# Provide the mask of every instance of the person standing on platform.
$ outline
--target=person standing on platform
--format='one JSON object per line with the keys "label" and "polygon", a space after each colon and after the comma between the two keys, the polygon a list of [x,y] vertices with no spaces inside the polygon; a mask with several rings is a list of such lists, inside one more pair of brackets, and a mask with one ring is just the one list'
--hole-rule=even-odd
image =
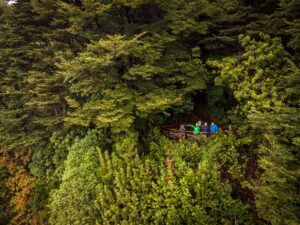
{"label": "person standing on platform", "polygon": [[213,135],[217,133],[218,133],[219,128],[218,127],[214,122],[212,122],[210,127],[210,131]]}
{"label": "person standing on platform", "polygon": [[202,128],[202,132],[207,136],[209,132],[209,127],[207,122],[205,122],[203,127]]}
{"label": "person standing on platform", "polygon": [[184,124],[181,124],[180,126],[180,130],[183,131],[185,131],[185,127]]}
{"label": "person standing on platform", "polygon": [[197,126],[199,126],[201,131],[202,121],[201,120],[197,122],[196,125]]}
{"label": "person standing on platform", "polygon": [[180,127],[179,131],[180,129],[180,137],[179,137],[182,141],[182,139],[186,139],[186,134],[185,125],[183,124],[181,124]]}
{"label": "person standing on platform", "polygon": [[193,128],[193,131],[194,135],[195,135],[199,134],[201,129],[200,126],[199,127],[197,122],[194,127],[194,125],[188,125]]}

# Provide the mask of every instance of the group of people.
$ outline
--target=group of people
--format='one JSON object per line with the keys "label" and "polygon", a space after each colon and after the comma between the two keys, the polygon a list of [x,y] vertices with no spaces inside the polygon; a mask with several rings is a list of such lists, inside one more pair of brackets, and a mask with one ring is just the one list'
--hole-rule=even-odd
{"label": "group of people", "polygon": [[[218,133],[219,129],[217,125],[213,122],[212,121],[210,127],[207,122],[202,123],[202,121],[198,121],[195,125],[187,125],[192,128],[193,128],[193,133],[196,135],[200,133],[205,133],[203,134],[211,133],[213,134]],[[185,125],[180,125],[180,130],[185,130]]]}

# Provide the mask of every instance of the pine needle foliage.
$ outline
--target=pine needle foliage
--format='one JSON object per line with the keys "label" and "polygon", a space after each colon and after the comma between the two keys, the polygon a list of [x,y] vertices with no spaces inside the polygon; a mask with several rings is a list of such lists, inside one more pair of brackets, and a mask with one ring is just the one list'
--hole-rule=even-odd
{"label": "pine needle foliage", "polygon": [[[259,216],[272,224],[295,224],[299,223],[299,195],[296,190],[299,184],[299,141],[299,94],[299,69],[291,59],[291,57],[284,49],[279,38],[272,39],[267,35],[261,34],[259,41],[246,36],[241,36],[241,44],[245,50],[240,56],[227,58],[220,62],[212,62],[211,64],[220,68],[220,75],[216,80],[217,85],[228,85],[231,89],[238,103],[235,112],[244,115],[244,122],[239,128],[240,131],[250,130],[254,131],[251,135],[247,135],[252,146],[258,148],[254,153],[258,159],[258,166],[261,170],[258,174],[258,179],[254,179],[252,188],[255,193],[255,201]],[[241,136],[245,138],[245,131]],[[253,157],[251,154],[247,157]]]}
{"label": "pine needle foliage", "polygon": [[[187,143],[183,144],[173,143],[162,138],[159,142],[164,143],[160,147],[164,156],[160,158],[160,162],[156,162],[148,158],[141,158],[134,149],[136,141],[135,136],[129,136],[121,143],[117,147],[116,151],[112,153],[98,149],[99,154],[100,166],[99,174],[100,178],[97,188],[97,198],[96,205],[99,211],[100,217],[97,224],[233,224],[252,224],[246,207],[242,207],[241,203],[237,200],[232,199],[230,195],[231,189],[229,184],[219,182],[220,179],[218,169],[219,165],[212,155],[213,149],[209,151],[205,148],[202,149],[194,143]],[[191,164],[188,159],[193,158],[193,154],[199,158]]]}
{"label": "pine needle foliage", "polygon": [[199,58],[190,55],[182,47],[180,57],[174,50],[172,46],[174,39],[170,36],[164,36],[157,34],[151,34],[141,33],[130,38],[120,35],[109,36],[105,39],[89,44],[86,51],[81,53],[74,60],[70,61],[65,60],[61,65],[64,70],[61,75],[65,77],[65,82],[70,85],[69,89],[72,93],[67,99],[69,106],[73,109],[65,120],[68,124],[86,126],[95,125],[98,127],[111,127],[114,131],[118,132],[132,127],[135,118],[149,118],[149,116],[157,114],[164,114],[168,115],[168,110],[176,106],[180,106],[184,104],[184,100],[188,95],[205,88],[205,82],[204,77],[207,72],[203,64]]}
{"label": "pine needle foliage", "polygon": [[77,139],[69,152],[66,162],[65,169],[62,176],[62,181],[58,189],[53,191],[51,195],[51,201],[49,206],[51,211],[51,216],[50,220],[51,224],[94,224],[97,217],[94,205],[94,201],[96,197],[95,189],[98,179],[97,170],[98,164],[96,147],[97,145],[97,138],[93,132],[89,132],[83,139]]}
{"label": "pine needle foliage", "polygon": [[[300,145],[299,108],[299,19],[300,5],[298,0],[245,0],[163,0],[0,0],[0,200],[0,223],[15,224],[273,224],[299,224],[299,149]],[[202,135],[198,141],[184,141],[174,142],[162,137],[159,127],[185,117],[186,121],[193,122],[193,113],[204,117],[203,107],[224,131],[210,139]]]}

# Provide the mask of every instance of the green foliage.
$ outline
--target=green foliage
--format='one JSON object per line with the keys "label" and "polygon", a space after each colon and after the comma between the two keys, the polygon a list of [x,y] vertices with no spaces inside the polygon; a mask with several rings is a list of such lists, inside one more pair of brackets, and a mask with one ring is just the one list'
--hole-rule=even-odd
{"label": "green foliage", "polygon": [[232,54],[237,51],[238,47],[238,35],[249,32],[249,28],[246,26],[250,23],[251,19],[249,14],[254,10],[250,6],[245,3],[247,1],[235,0],[217,0],[212,3],[207,11],[207,15],[206,19],[209,28],[207,33],[203,39],[198,41],[208,53],[212,58],[218,58],[222,55],[227,55]]}
{"label": "green foliage", "polygon": [[28,64],[27,63],[30,59],[27,54],[29,46],[26,46],[26,41],[24,36],[20,35],[22,25],[24,25],[24,14],[28,9],[28,4],[24,2],[24,9],[18,13],[13,10],[5,4],[1,3],[0,8],[1,14],[0,31],[1,29],[0,46],[0,71],[1,75],[0,82],[0,102],[1,106],[0,115],[0,129],[1,135],[0,139],[2,144],[11,144],[18,141],[25,135],[26,129],[25,125],[27,117],[24,107],[26,99],[26,95],[24,95],[24,74],[28,68]]}
{"label": "green foliage", "polygon": [[226,113],[230,110],[235,106],[236,102],[230,90],[229,91],[227,87],[216,86],[212,86],[206,90],[207,102],[207,108],[209,112],[211,118],[212,118],[216,121],[224,123],[228,123]]}
{"label": "green foliage", "polygon": [[4,23],[0,25],[1,33],[0,44],[1,52],[0,56],[1,62],[1,88],[0,92],[1,100],[1,133],[3,133],[2,142],[13,147],[19,145],[30,145],[34,144],[41,139],[50,136],[52,130],[56,129],[62,123],[62,116],[66,111],[66,103],[63,97],[65,92],[62,78],[56,72],[56,64],[55,50],[57,50],[49,38],[50,28],[46,26],[53,21],[47,17],[39,16],[34,10],[30,0],[26,1],[18,1],[10,7],[5,7],[2,15]]}
{"label": "green foliage", "polygon": [[[135,137],[128,137],[117,147],[116,151],[111,154],[106,151],[99,150],[100,164],[100,179],[97,189],[98,193],[97,206],[100,215],[99,224],[233,224],[251,224],[251,220],[246,208],[237,200],[231,198],[231,190],[230,185],[220,182],[219,171],[218,173],[219,165],[213,156],[214,152],[213,148],[200,147],[195,143],[186,143],[182,144],[171,142],[163,138],[159,140],[162,155],[158,163],[149,158],[140,158],[135,149]],[[155,146],[154,139],[151,146]]]}
{"label": "green foliage", "polygon": [[265,136],[266,141],[259,147],[260,158],[258,162],[259,166],[264,172],[258,180],[254,182],[254,189],[256,193],[256,206],[258,209],[258,213],[261,217],[275,225],[284,224],[298,224],[300,221],[298,216],[300,199],[297,193],[297,178],[300,174],[299,169],[293,167],[291,164],[300,162],[295,162],[294,154],[285,146],[278,143],[274,137],[270,136]]}
{"label": "green foliage", "polygon": [[[259,165],[264,172],[259,180],[255,184],[254,189],[257,194],[257,204],[259,209],[259,213],[263,214],[262,217],[272,222],[272,224],[298,224],[300,220],[299,217],[299,206],[300,198],[296,188],[299,187],[299,179],[300,175],[299,170],[300,155],[298,150],[300,146],[299,140],[300,134],[299,100],[300,76],[300,70],[290,61],[289,72],[287,79],[282,79],[280,83],[280,87],[285,89],[287,96],[283,106],[279,107],[273,107],[271,112],[263,113],[259,111],[255,111],[249,115],[249,119],[255,128],[259,127],[265,134],[265,141],[260,145],[259,152],[260,156]],[[268,207],[263,203],[268,201]]]}
{"label": "green foliage", "polygon": [[69,150],[74,143],[75,139],[78,138],[82,138],[85,136],[86,132],[85,130],[77,129],[73,129],[75,130],[58,131],[53,134],[50,140],[50,148],[52,153],[50,158],[49,156],[48,160],[52,163],[51,164],[46,172],[46,177],[56,184],[60,183],[62,179],[62,175],[65,168],[65,162],[67,158],[69,151]]}
{"label": "green foliage", "polygon": [[34,213],[39,215],[43,224],[48,223],[49,215],[50,213],[48,208],[47,207],[49,200],[50,193],[54,188],[52,184],[46,181],[40,180],[42,179],[37,179],[34,185],[30,203],[30,207],[33,212]]}
{"label": "green foliage", "polygon": [[42,219],[45,221],[48,221],[49,215],[49,210],[47,206],[48,205],[50,193],[53,189],[58,188],[62,181],[63,173],[65,169],[65,163],[70,148],[74,143],[76,137],[82,137],[86,134],[84,130],[77,129],[77,130],[58,131],[53,134],[50,140],[50,143],[46,142],[41,142],[33,146],[33,152],[29,166],[30,171],[37,179],[34,186],[31,201],[31,207],[34,212],[40,214]]}
{"label": "green foliage", "polygon": [[65,120],[68,124],[74,125],[89,126],[93,124],[99,127],[110,127],[113,131],[117,132],[131,128],[135,118],[148,118],[152,115],[159,114],[164,114],[168,115],[168,110],[173,107],[184,105],[185,96],[205,88],[205,82],[203,77],[206,71],[200,59],[189,56],[183,46],[177,46],[182,54],[179,57],[178,53],[174,52],[174,47],[167,47],[175,41],[171,36],[155,34],[147,35],[142,33],[131,38],[119,35],[109,36],[107,39],[92,43],[88,45],[87,50],[71,61],[66,60],[60,65],[64,70],[62,74],[65,78],[65,82],[70,84],[71,95],[67,99],[69,106],[74,109]]}
{"label": "green foliage", "polygon": [[[231,89],[238,103],[236,112],[244,115],[244,124],[239,128],[239,132],[245,140],[249,139],[248,148],[259,147],[254,153],[258,159],[258,166],[261,170],[258,179],[253,180],[251,188],[255,191],[255,199],[258,215],[265,220],[275,224],[299,224],[299,196],[296,191],[299,184],[299,144],[298,140],[300,135],[299,130],[299,68],[291,61],[290,56],[284,49],[279,39],[276,38],[272,39],[269,36],[261,34],[259,41],[246,36],[241,36],[241,41],[244,51],[241,55],[224,59],[221,63],[217,62],[210,63],[220,68],[220,75],[216,80],[217,85],[228,85]],[[250,153],[247,157],[254,157]],[[244,133],[250,130],[252,133]]]}
{"label": "green foliage", "polygon": [[212,65],[217,66],[221,71],[220,76],[216,78],[216,85],[228,85],[233,92],[234,96],[241,106],[242,106],[241,111],[246,112],[253,109],[264,111],[268,110],[274,106],[281,106],[283,101],[286,97],[282,90],[277,85],[280,79],[284,79],[289,72],[287,68],[288,64],[287,54],[281,44],[279,38],[271,39],[269,36],[261,34],[261,40],[257,41],[247,36],[240,35],[240,42],[245,51],[243,54],[237,57],[231,57],[224,59],[222,63],[212,62]]}
{"label": "green foliage", "polygon": [[62,176],[65,166],[64,164],[68,154],[70,147],[73,145],[76,138],[80,138],[85,137],[86,131],[81,129],[75,129],[71,130],[69,129],[64,131],[57,131],[53,133],[50,139],[50,142],[44,141],[45,142],[40,142],[33,146],[33,153],[31,157],[31,161],[29,165],[29,169],[34,176],[40,179],[48,182],[55,186],[59,185],[61,181]]}
{"label": "green foliage", "polygon": [[[1,223],[26,224],[149,224],[252,224],[264,221],[271,224],[299,224],[299,196],[296,191],[299,186],[299,150],[300,145],[299,108],[300,87],[299,72],[299,0],[287,0],[246,1],[238,0],[164,0],[19,0],[9,5],[7,0],[0,0],[0,175]],[[222,126],[221,122],[232,124],[227,131],[211,139],[201,137],[198,144],[188,141],[178,143],[162,138],[159,130],[154,128],[174,119],[185,117],[199,105],[205,105],[210,115]],[[207,66],[214,66],[218,71],[211,73]]]}
{"label": "green foliage", "polygon": [[53,224],[94,224],[97,217],[94,205],[94,200],[96,199],[95,188],[99,178],[97,173],[98,163],[96,147],[97,145],[97,140],[96,136],[93,132],[89,132],[83,139],[77,139],[70,149],[66,162],[62,178],[62,181],[58,189],[54,190],[51,194],[51,200],[49,205],[51,214],[50,221]]}
{"label": "green foliage", "polygon": [[281,37],[284,41],[283,40],[283,44],[287,49],[291,50],[290,52],[294,56],[295,60],[299,62],[299,33],[299,15],[300,6],[299,1],[295,0],[268,0],[260,4],[259,1],[253,1],[253,3],[250,3],[255,10],[253,12],[252,17],[251,15],[253,21],[248,25],[249,33],[253,34],[254,33],[263,32],[273,36]]}

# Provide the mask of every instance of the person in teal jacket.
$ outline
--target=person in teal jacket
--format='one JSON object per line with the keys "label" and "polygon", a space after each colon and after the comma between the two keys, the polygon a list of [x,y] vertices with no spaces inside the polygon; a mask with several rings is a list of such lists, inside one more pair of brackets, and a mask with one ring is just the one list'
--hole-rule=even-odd
{"label": "person in teal jacket", "polygon": [[195,126],[193,125],[188,125],[193,128],[193,133],[195,134],[199,134],[201,129],[200,126],[199,127],[197,122]]}

